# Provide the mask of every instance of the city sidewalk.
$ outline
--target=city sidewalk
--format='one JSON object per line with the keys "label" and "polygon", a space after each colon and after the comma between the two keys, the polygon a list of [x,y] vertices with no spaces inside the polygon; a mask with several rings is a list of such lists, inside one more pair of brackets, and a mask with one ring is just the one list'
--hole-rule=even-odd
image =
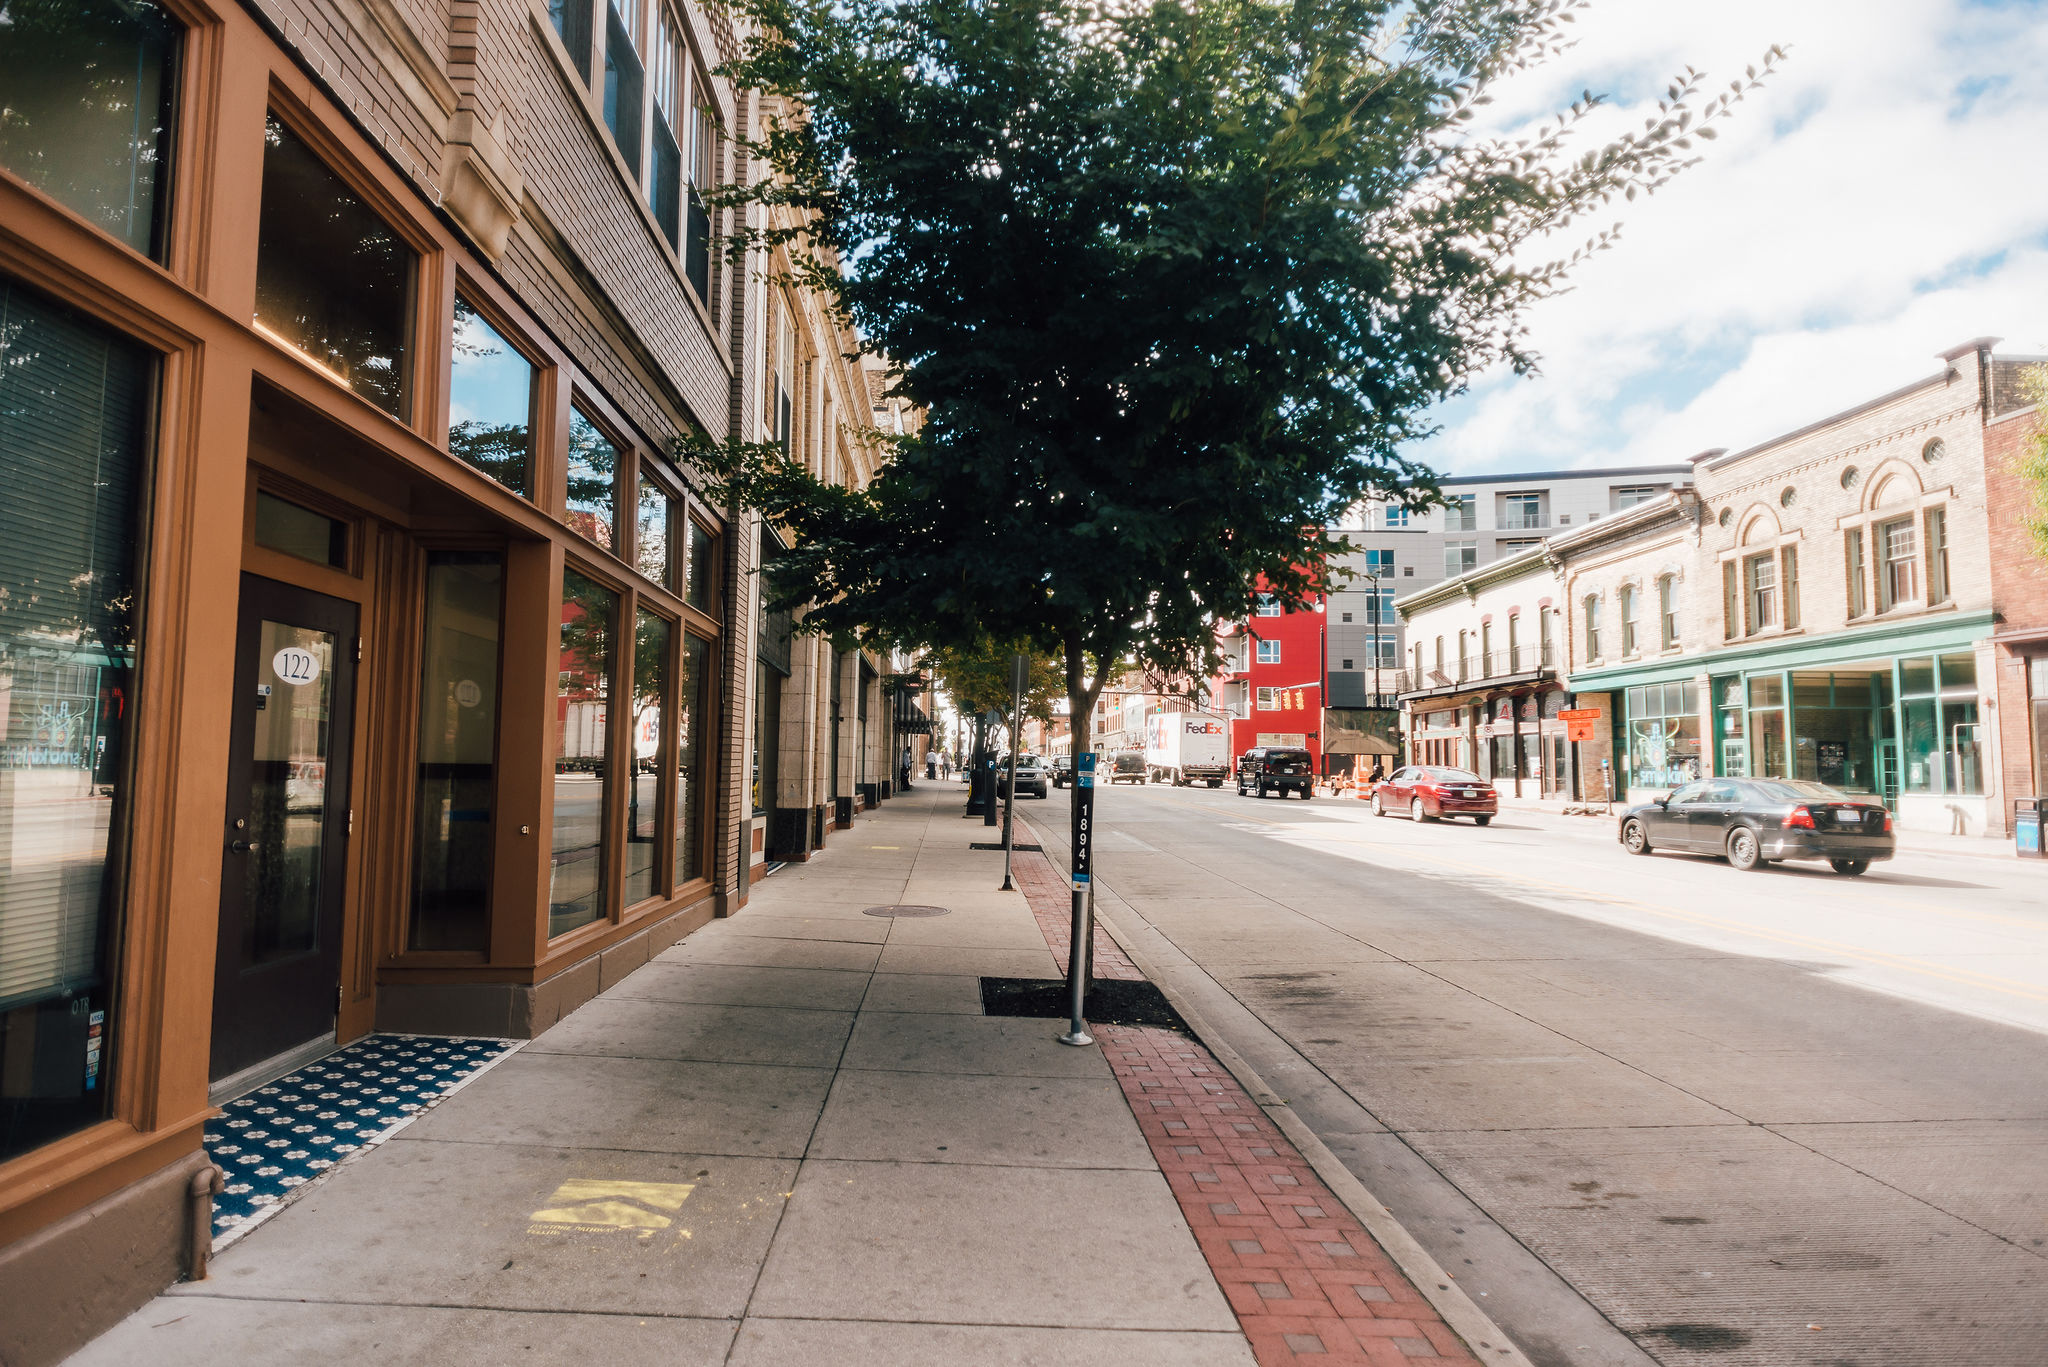
{"label": "city sidewalk", "polygon": [[[755,887],[748,908],[687,938],[380,1144],[342,1164],[217,1258],[209,1281],[176,1286],[72,1359],[78,1364],[324,1362],[777,1364],[1215,1364],[1472,1362],[1465,1347],[1230,1075],[1197,1043],[1170,1029],[1100,1026],[1098,1049],[1060,1046],[1055,1020],[982,1015],[980,977],[1056,978],[1065,949],[1065,883],[1041,854],[1018,855],[1021,892],[999,893],[1001,854],[967,848],[991,833],[960,816],[960,788],[926,782],[862,817],[824,853]],[[1105,938],[1103,974],[1138,976]]]}

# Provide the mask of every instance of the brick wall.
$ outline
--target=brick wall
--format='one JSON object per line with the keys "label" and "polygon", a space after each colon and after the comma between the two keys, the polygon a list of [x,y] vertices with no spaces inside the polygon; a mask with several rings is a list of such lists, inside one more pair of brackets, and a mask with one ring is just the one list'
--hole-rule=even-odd
{"label": "brick wall", "polygon": [[[2028,514],[2038,508],[2037,492],[2020,478],[2014,468],[2029,442],[2048,422],[2041,409],[2027,408],[2005,414],[1986,425],[1983,435],[1991,511],[1989,531],[1996,603],[2001,616],[2000,633],[2048,628],[2048,561],[2039,554],[2026,524]],[[2009,796],[2036,795],[2048,789],[2048,773],[2036,772],[2037,737],[2033,737],[2027,678],[2028,656],[2048,653],[2048,641],[1999,647],[1995,657],[1999,747],[2003,793]]]}

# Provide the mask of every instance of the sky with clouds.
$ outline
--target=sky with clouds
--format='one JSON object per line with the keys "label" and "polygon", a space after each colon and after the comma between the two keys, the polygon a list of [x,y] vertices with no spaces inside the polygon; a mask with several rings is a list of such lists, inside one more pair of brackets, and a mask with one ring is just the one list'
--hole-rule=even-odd
{"label": "sky with clouds", "polygon": [[1586,88],[1613,97],[1599,127],[1640,126],[1673,76],[1689,63],[1722,89],[1775,43],[1790,50],[1779,71],[1723,122],[1703,161],[1652,197],[1621,207],[1622,241],[1577,269],[1571,292],[1540,304],[1527,318],[1543,372],[1530,379],[1490,373],[1436,414],[1444,430],[1411,452],[1446,474],[1667,463],[1715,446],[1737,450],[1936,372],[1936,353],[1980,335],[2002,336],[2001,352],[2048,352],[2048,0],[1727,0],[1705,7],[1660,0],[1598,0],[1577,21],[1578,44],[1561,58],[1500,86],[1488,120],[1510,131],[1554,114]]}

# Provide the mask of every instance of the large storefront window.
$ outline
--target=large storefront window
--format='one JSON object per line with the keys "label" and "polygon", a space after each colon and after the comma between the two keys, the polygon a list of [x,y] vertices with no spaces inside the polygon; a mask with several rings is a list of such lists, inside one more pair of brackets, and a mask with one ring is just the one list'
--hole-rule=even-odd
{"label": "large storefront window", "polygon": [[122,847],[131,792],[126,759],[133,726],[142,537],[148,485],[148,424],[157,367],[151,354],[59,306],[0,279],[0,485],[35,496],[0,499],[0,1160],[92,1123],[104,1114]]}
{"label": "large storefront window", "polygon": [[668,692],[672,623],[643,609],[637,613],[633,701],[633,750],[628,801],[623,903],[629,906],[662,893],[657,854],[660,831],[660,786],[665,765],[663,751],[667,738],[663,717]]}
{"label": "large storefront window", "polygon": [[709,777],[709,678],[710,646],[704,639],[688,634],[684,636],[683,665],[676,730],[676,759],[678,778],[675,812],[674,866],[677,885],[704,875],[703,822]]}
{"label": "large storefront window", "polygon": [[1623,782],[1626,787],[1671,788],[1701,776],[1702,766],[1696,685],[1688,681],[1632,687],[1625,692],[1628,742]]}
{"label": "large storefront window", "polygon": [[565,570],[561,610],[556,759],[550,883],[550,937],[602,919],[606,909],[605,844],[603,834],[608,825],[608,779],[612,766],[609,714],[619,596],[572,570]]}
{"label": "large storefront window", "polygon": [[408,335],[411,328],[416,255],[341,179],[273,115],[267,119],[260,208],[255,323],[301,353],[367,401],[404,421],[409,407]]}
{"label": "large storefront window", "polygon": [[1741,777],[1749,775],[1743,680],[1739,677],[1723,677],[1712,680],[1711,690],[1716,704],[1715,708],[1720,747],[1720,762],[1718,773],[1723,776]]}
{"label": "large storefront window", "polygon": [[0,11],[0,165],[142,254],[160,255],[180,27],[153,0],[16,0]]}
{"label": "large storefront window", "polygon": [[1858,670],[1843,672],[1799,672],[1792,675],[1795,776],[1849,792],[1879,793],[1878,757],[1883,718],[1890,706],[1890,673]]}
{"label": "large storefront window", "polygon": [[1748,679],[1749,723],[1749,775],[1761,778],[1787,778],[1791,776],[1788,759],[1783,675],[1753,675]]}
{"label": "large storefront window", "polygon": [[527,494],[531,445],[531,424],[535,371],[533,365],[460,294],[455,297],[450,382],[450,426],[447,440],[451,454],[515,493]]}
{"label": "large storefront window", "polygon": [[489,891],[493,846],[502,558],[497,552],[429,551],[424,598],[410,949],[486,951],[489,938]]}

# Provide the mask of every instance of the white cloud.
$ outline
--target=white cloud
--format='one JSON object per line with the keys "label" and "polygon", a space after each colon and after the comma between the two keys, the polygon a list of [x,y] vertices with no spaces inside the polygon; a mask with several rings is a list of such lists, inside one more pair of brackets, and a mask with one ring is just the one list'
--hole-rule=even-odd
{"label": "white cloud", "polygon": [[1690,61],[1722,88],[1774,42],[1792,48],[1782,72],[1744,102],[1697,166],[1655,197],[1626,207],[1622,242],[1579,269],[1572,292],[1544,304],[1528,318],[1544,374],[1529,381],[1494,376],[1442,414],[1447,430],[1416,453],[1443,470],[1665,462],[1714,446],[1740,448],[1934,372],[1936,352],[1980,334],[2004,336],[2006,349],[2048,352],[2048,179],[2037,154],[2048,142],[2048,8],[2037,2],[1996,7],[1957,0],[1734,0],[1702,11],[1659,0],[1606,0],[1580,21],[1581,41],[1564,59],[1507,85],[1491,114],[1506,128],[1547,114],[1587,87],[1629,97],[1598,117],[1605,131],[1647,118],[1669,75]]}

